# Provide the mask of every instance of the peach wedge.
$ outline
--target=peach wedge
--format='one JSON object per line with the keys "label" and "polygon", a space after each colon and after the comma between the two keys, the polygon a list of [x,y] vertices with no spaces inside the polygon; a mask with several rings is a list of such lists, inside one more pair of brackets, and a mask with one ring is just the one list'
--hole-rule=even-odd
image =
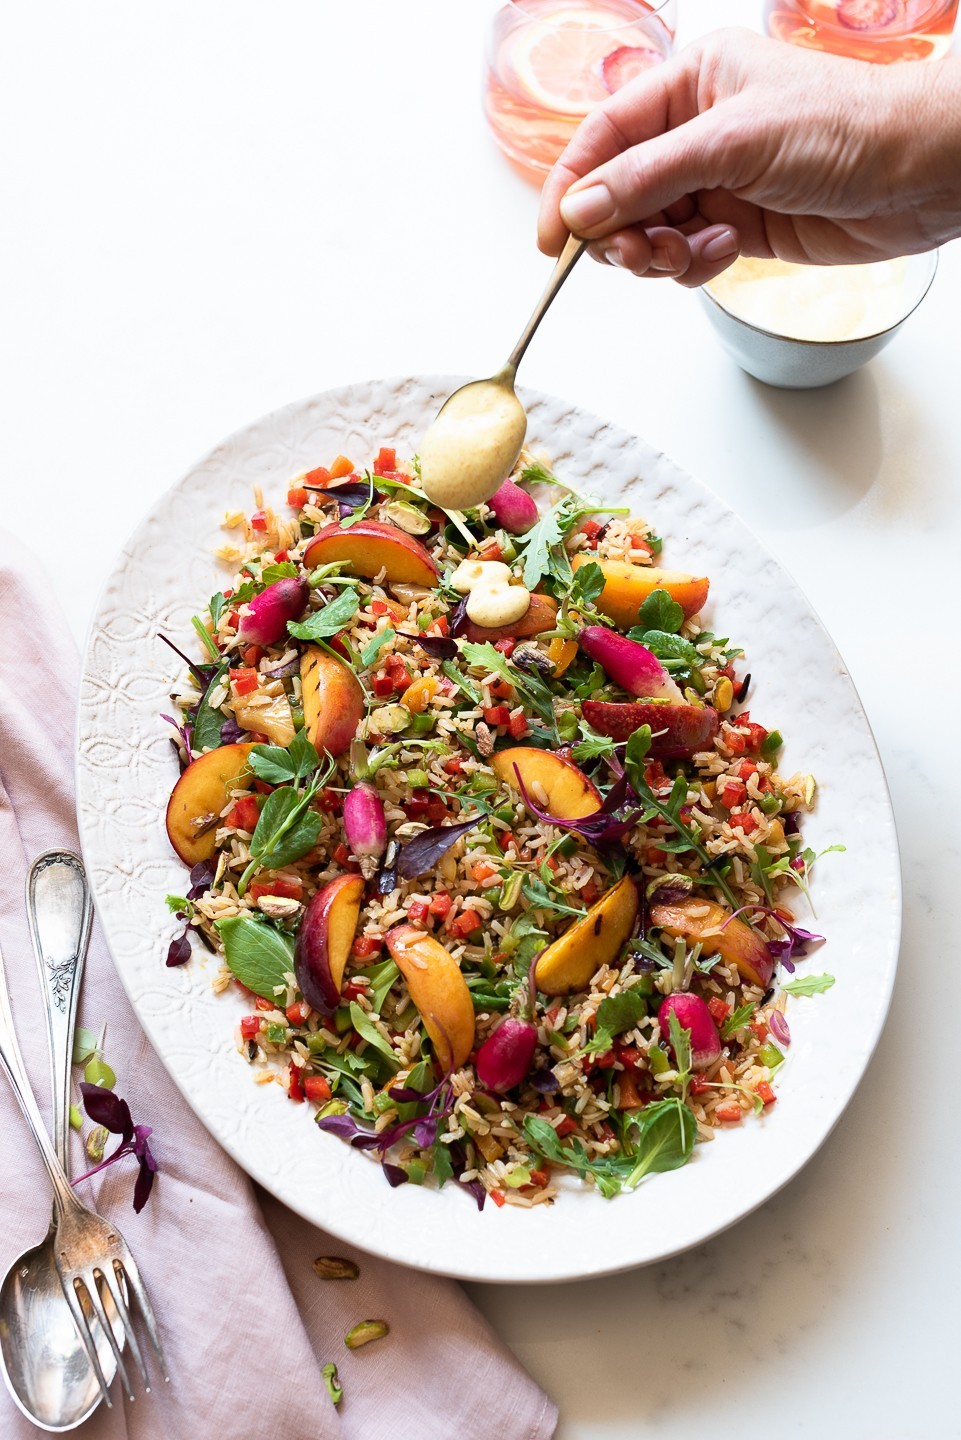
{"label": "peach wedge", "polygon": [[474,1007],[468,987],[455,960],[438,940],[411,924],[401,923],[387,932],[386,939],[388,950],[405,979],[411,999],[419,1012],[432,1042],[439,1062],[445,1072],[459,1067],[465,1063],[474,1045],[475,1029]]}
{"label": "peach wedge", "polygon": [[490,765],[502,784],[519,791],[521,780],[533,800],[559,819],[578,819],[594,813],[601,808],[601,797],[595,786],[572,761],[559,754],[527,746],[515,746],[496,753],[490,758]]}
{"label": "peach wedge", "polygon": [[462,633],[467,640],[473,643],[494,642],[505,638],[525,639],[555,628],[558,603],[551,596],[531,594],[529,609],[521,618],[511,624],[493,627],[482,626],[466,618]]}
{"label": "peach wedge", "polygon": [[665,589],[683,609],[685,618],[690,618],[702,609],[708,597],[709,582],[707,578],[624,562],[608,560],[598,561],[591,552],[583,552],[571,559],[574,570],[591,561],[599,564],[605,580],[604,587],[595,605],[625,631],[637,624],[640,606],[655,589]]}
{"label": "peach wedge", "polygon": [[355,936],[365,885],[362,876],[342,873],[324,885],[312,898],[304,914],[298,931],[295,949],[295,975],[303,996],[312,1007],[323,1014],[330,1014],[339,1004],[344,972]]}
{"label": "peach wedge", "polygon": [[347,750],[364,715],[364,693],[359,681],[348,666],[317,646],[308,646],[302,653],[300,662],[305,728],[308,738],[318,751],[337,756]]}
{"label": "peach wedge", "polygon": [[692,943],[700,943],[705,954],[717,954],[723,962],[737,970],[741,979],[766,989],[770,983],[774,968],[773,959],[762,937],[738,918],[733,918],[724,907],[700,897],[671,904],[654,904],[650,911],[650,923],[674,938],[683,938]]}
{"label": "peach wedge", "polygon": [[372,578],[384,569],[388,583],[398,582],[428,587],[436,586],[439,572],[428,551],[418,540],[390,523],[371,520],[361,520],[346,529],[335,523],[319,530],[304,552],[303,563],[307,569],[334,562],[342,562],[351,574]]}
{"label": "peach wedge", "polygon": [[227,803],[228,793],[243,776],[248,754],[254,746],[249,743],[236,743],[211,750],[189,764],[173,788],[166,812],[166,829],[173,848],[184,863],[192,866],[210,858],[214,852],[216,825],[206,828],[206,823],[221,813]]}
{"label": "peach wedge", "polygon": [[633,880],[626,875],[593,905],[586,914],[543,951],[537,961],[535,982],[538,990],[549,995],[562,995],[586,989],[595,973],[603,965],[612,963],[631,934],[638,912],[638,896]]}

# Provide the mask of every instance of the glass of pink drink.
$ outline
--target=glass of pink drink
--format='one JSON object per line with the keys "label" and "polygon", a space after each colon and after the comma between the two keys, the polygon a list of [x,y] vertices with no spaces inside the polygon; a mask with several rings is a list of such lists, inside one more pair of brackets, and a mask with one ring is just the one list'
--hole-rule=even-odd
{"label": "glass of pink drink", "polygon": [[906,60],[943,58],[950,50],[959,0],[765,0],[765,21],[769,35],[800,46],[880,63]]}
{"label": "glass of pink drink", "polygon": [[485,88],[485,112],[495,139],[509,158],[531,175],[542,178],[552,166],[587,113],[623,85],[670,56],[674,42],[676,0],[516,0],[512,0],[494,18],[489,44]]}

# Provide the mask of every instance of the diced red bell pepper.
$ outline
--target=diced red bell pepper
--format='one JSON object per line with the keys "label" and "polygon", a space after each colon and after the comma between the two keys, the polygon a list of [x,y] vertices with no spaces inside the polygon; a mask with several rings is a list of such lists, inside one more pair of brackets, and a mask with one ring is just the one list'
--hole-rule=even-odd
{"label": "diced red bell pepper", "polygon": [[635,1046],[623,1046],[615,1044],[614,1050],[617,1061],[627,1069],[637,1069],[641,1063],[642,1057],[641,1051]]}
{"label": "diced red bell pepper", "polygon": [[464,766],[464,759],[460,756],[454,756],[445,762],[443,766],[445,773],[452,775],[456,775],[462,773]]}
{"label": "diced red bell pepper", "polygon": [[488,1192],[493,1203],[499,1208],[503,1207],[506,1202],[505,1194],[501,1190],[495,1189]]}
{"label": "diced red bell pepper", "polygon": [[325,467],[321,466],[313,469],[306,473],[304,477],[304,483],[311,488],[318,489],[325,489],[328,485],[332,477],[330,471]]}
{"label": "diced red bell pepper", "polygon": [[274,1000],[261,996],[255,996],[255,1007],[258,1011],[265,1012],[274,1011],[277,1007]]}
{"label": "diced red bell pepper", "polygon": [[594,1066],[599,1069],[612,1069],[615,1064],[615,1054],[613,1049],[594,1055],[593,1060]]}
{"label": "diced red bell pepper", "polygon": [[306,1097],[299,1067],[291,1062],[288,1069],[288,1095],[291,1100],[297,1103],[302,1103]]}
{"label": "diced red bell pepper", "polygon": [[489,725],[495,726],[508,725],[510,718],[510,711],[506,705],[497,705],[482,708],[483,720]]}
{"label": "diced red bell pepper", "polygon": [[731,1013],[731,1005],[715,996],[707,1001],[707,1007],[716,1025],[721,1026]]}
{"label": "diced red bell pepper", "polygon": [[312,1009],[306,1000],[300,1000],[288,1005],[285,1012],[288,1023],[294,1027],[306,1024]]}
{"label": "diced red bell pepper", "polygon": [[753,775],[757,773],[758,767],[756,762],[751,760],[743,760],[738,765],[735,773],[739,779],[746,782]]}
{"label": "diced red bell pepper", "polygon": [[370,601],[370,610],[374,615],[379,617],[387,613],[388,609],[386,603],[377,599]]}
{"label": "diced red bell pepper", "polygon": [[460,913],[448,926],[449,932],[458,938],[465,939],[481,927],[482,921],[480,914],[472,909],[468,908]]}
{"label": "diced red bell pepper", "polygon": [[421,923],[426,919],[429,912],[429,903],[421,901],[411,901],[407,908],[408,918],[415,923]]}
{"label": "diced red bell pepper", "polygon": [[313,1074],[305,1076],[303,1080],[303,1091],[308,1102],[315,1103],[323,1103],[331,1098],[331,1088],[328,1080],[322,1075]]}
{"label": "diced red bell pepper", "polygon": [[747,796],[746,787],[742,781],[727,777],[717,782],[717,797],[720,804],[732,812],[743,804]]}
{"label": "diced red bell pepper", "polygon": [[383,937],[378,935],[359,935],[353,940],[352,953],[359,958],[367,958],[380,952],[383,946]]}
{"label": "diced red bell pepper", "polygon": [[325,787],[321,792],[318,798],[319,808],[326,813],[331,814],[337,813],[342,809],[344,797],[329,787]]}
{"label": "diced red bell pepper", "polygon": [[472,877],[476,882],[481,883],[485,880],[492,877],[498,873],[497,866],[485,860],[474,863],[471,867],[471,873]]}
{"label": "diced red bell pepper", "polygon": [[560,1138],[564,1138],[573,1132],[577,1127],[576,1122],[569,1116],[565,1116],[555,1128],[557,1134]]}
{"label": "diced red bell pepper", "polygon": [[394,680],[389,674],[375,676],[372,683],[372,687],[376,696],[380,698],[385,698],[394,693],[395,689]]}
{"label": "diced red bell pepper", "polygon": [[254,779],[253,786],[257,794],[264,795],[270,795],[275,787],[267,782],[258,779]]}
{"label": "diced red bell pepper", "polygon": [[710,1092],[711,1085],[703,1074],[695,1074],[691,1077],[690,1086],[690,1093],[693,1095],[699,1095]]}
{"label": "diced red bell pepper", "polygon": [[260,1031],[263,1023],[260,1016],[255,1014],[251,1014],[243,1017],[240,1023],[240,1027],[243,1038],[248,1039],[254,1038]]}
{"label": "diced red bell pepper", "polygon": [[489,540],[479,547],[477,554],[481,560],[486,562],[497,561],[502,561],[503,557],[503,552],[499,543],[493,540]]}
{"label": "diced red bell pepper", "polygon": [[329,470],[329,479],[334,480],[344,478],[352,474],[354,468],[352,462],[346,457],[342,455],[338,455],[334,460]]}
{"label": "diced red bell pepper", "polygon": [[504,637],[494,642],[494,648],[508,658],[510,657],[517,645],[517,640],[512,637]]}
{"label": "diced red bell pepper", "polygon": [[726,748],[733,754],[744,754],[748,747],[748,742],[747,737],[734,730],[727,730],[723,736],[723,742]]}
{"label": "diced red bell pepper", "polygon": [[408,819],[423,819],[427,814],[430,803],[430,795],[428,791],[416,788],[410,800],[404,803],[403,808]]}
{"label": "diced red bell pepper", "polygon": [[447,616],[443,615],[437,618],[429,628],[430,632],[438,635],[442,637],[448,637],[450,628]]}
{"label": "diced red bell pepper", "polygon": [[771,1085],[767,1082],[762,1081],[755,1086],[756,1092],[765,1107],[776,1103],[777,1097]]}
{"label": "diced red bell pepper", "polygon": [[667,852],[658,847],[648,846],[645,851],[645,864],[652,866],[664,865],[667,857]]}
{"label": "diced red bell pepper", "polygon": [[493,695],[500,699],[508,699],[513,697],[513,688],[509,683],[502,679],[497,679],[491,683],[490,690]]}
{"label": "diced red bell pepper", "polygon": [[274,554],[274,562],[277,563],[286,562],[288,559],[288,551],[285,549],[281,549]]}
{"label": "diced red bell pepper", "polygon": [[241,658],[243,659],[245,666],[256,667],[263,656],[264,652],[261,646],[255,645],[250,645],[241,650]]}
{"label": "diced red bell pepper", "polygon": [[429,821],[434,825],[442,824],[449,816],[449,812],[447,806],[441,797],[437,796],[431,796],[427,804],[426,814]]}
{"label": "diced red bell pepper", "polygon": [[441,919],[445,919],[452,907],[453,902],[452,898],[448,892],[442,891],[434,894],[429,903],[429,909],[431,914],[436,916]]}
{"label": "diced red bell pepper", "polygon": [[265,511],[260,510],[253,513],[250,518],[250,522],[251,526],[254,530],[262,532],[267,529],[268,521],[267,515]]}
{"label": "diced red bell pepper", "polygon": [[730,817],[730,823],[733,828],[738,828],[746,835],[753,833],[758,827],[758,821],[752,813],[745,811],[733,811]]}
{"label": "diced red bell pepper", "polygon": [[357,1000],[360,996],[365,995],[367,988],[365,984],[357,980],[351,980],[343,987],[343,997],[346,1002]]}
{"label": "diced red bell pepper", "polygon": [[250,887],[248,893],[254,901],[261,895],[273,895],[279,897],[300,900],[303,892],[303,885],[301,879],[292,879],[280,877],[276,877],[268,882],[255,882]]}
{"label": "diced red bell pepper", "polygon": [[549,1184],[550,1176],[550,1171],[537,1169],[530,1172],[531,1180],[531,1185],[540,1188],[544,1188]]}
{"label": "diced red bell pepper", "polygon": [[373,465],[373,474],[381,476],[396,470],[396,452],[394,447],[381,447]]}
{"label": "diced red bell pepper", "polygon": [[756,1039],[758,1043],[762,1044],[766,1042],[769,1032],[769,1026],[762,1020],[756,1020],[751,1022],[749,1027]]}
{"label": "diced red bell pepper", "polygon": [[[747,723],[748,735],[748,745],[752,750],[759,751],[764,742],[768,736],[768,730],[764,727],[753,722]],[[739,723],[744,724],[744,715],[739,718]]]}
{"label": "diced red bell pepper", "polygon": [[345,867],[351,859],[351,853],[346,845],[342,842],[335,847],[332,853],[332,859],[338,864]]}
{"label": "diced red bell pepper", "polygon": [[259,688],[259,678],[255,670],[247,668],[231,669],[229,673],[231,683],[236,693],[240,695],[250,694]]}
{"label": "diced red bell pepper", "polygon": [[600,522],[591,519],[586,521],[581,528],[581,532],[589,539],[595,539],[604,527]]}
{"label": "diced red bell pepper", "polygon": [[521,712],[510,717],[508,724],[508,729],[512,738],[517,739],[524,738],[528,733],[529,729],[527,719]]}
{"label": "diced red bell pepper", "polygon": [[259,819],[260,811],[254,796],[248,795],[242,797],[233,805],[226,818],[226,824],[232,828],[253,832]]}
{"label": "diced red bell pepper", "polygon": [[717,1107],[715,1114],[718,1119],[725,1123],[737,1123],[741,1121],[742,1117],[742,1113],[740,1105],[735,1101],[725,1102]]}
{"label": "diced red bell pepper", "polygon": [[631,535],[630,544],[631,549],[638,550],[645,552],[649,555],[654,554],[651,545],[642,537],[638,535]]}

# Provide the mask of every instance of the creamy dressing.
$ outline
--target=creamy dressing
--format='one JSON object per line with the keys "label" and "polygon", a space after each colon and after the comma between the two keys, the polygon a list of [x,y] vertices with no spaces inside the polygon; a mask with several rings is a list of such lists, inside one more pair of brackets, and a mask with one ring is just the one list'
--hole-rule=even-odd
{"label": "creamy dressing", "polygon": [[521,584],[511,584],[512,572],[504,562],[464,560],[451,575],[452,586],[467,597],[466,613],[473,622],[490,628],[512,624],[521,618],[530,607],[530,592]]}
{"label": "creamy dressing", "polygon": [[705,287],[726,310],[758,328],[790,338],[813,341],[832,342],[859,339],[885,331],[904,318],[908,262],[902,258],[862,265],[823,267],[791,264],[783,261],[742,258]]}
{"label": "creamy dressing", "polygon": [[519,456],[526,432],[527,415],[510,386],[491,380],[480,380],[463,387],[449,398],[425,434],[420,449],[420,470],[423,489],[430,500],[445,509],[464,510],[488,500],[510,474]]}

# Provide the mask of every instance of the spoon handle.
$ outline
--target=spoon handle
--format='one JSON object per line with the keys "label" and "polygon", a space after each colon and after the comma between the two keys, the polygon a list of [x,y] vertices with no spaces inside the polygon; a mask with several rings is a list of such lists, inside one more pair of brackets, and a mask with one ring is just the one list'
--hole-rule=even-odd
{"label": "spoon handle", "polygon": [[513,376],[539,324],[568,275],[586,247],[588,242],[572,235],[568,239],[557,261],[550,278],[504,368]]}
{"label": "spoon handle", "polygon": [[42,1157],[54,1190],[56,1214],[62,1214],[65,1209],[80,1208],[48,1135],[30,1083],[16,1037],[3,961],[0,952],[0,1066],[6,1074]]}
{"label": "spoon handle", "polygon": [[68,1170],[67,1142],[70,1101],[70,1076],[77,1003],[92,919],[92,906],[82,860],[70,850],[53,850],[41,854],[29,869],[26,890],[27,915],[43,996],[50,1052],[53,1104],[53,1142],[62,1168]]}

